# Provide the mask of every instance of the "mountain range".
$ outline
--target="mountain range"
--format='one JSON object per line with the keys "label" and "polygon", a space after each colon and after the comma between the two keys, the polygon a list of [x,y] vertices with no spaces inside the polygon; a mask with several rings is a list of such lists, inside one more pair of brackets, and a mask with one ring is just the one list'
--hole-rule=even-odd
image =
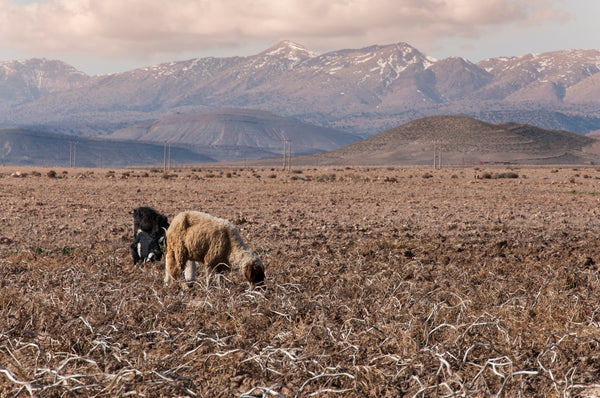
{"label": "mountain range", "polygon": [[289,41],[284,41],[258,54],[244,57],[202,58],[167,63],[109,75],[89,76],[60,61],[39,59],[0,62],[0,125],[18,125],[83,136],[107,136],[130,128],[135,124],[152,122],[177,114],[197,114],[224,108],[248,108],[266,111],[282,117],[367,137],[424,116],[447,114],[463,114],[494,123],[509,121],[586,134],[600,129],[600,50],[568,50],[506,58],[492,58],[475,63],[456,57],[437,60],[404,43],[341,50],[318,54]]}

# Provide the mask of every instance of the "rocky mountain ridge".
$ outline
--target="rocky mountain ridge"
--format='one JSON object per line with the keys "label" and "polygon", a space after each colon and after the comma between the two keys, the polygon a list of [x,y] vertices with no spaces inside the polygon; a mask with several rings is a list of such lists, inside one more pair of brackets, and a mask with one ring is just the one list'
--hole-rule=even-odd
{"label": "rocky mountain ridge", "polygon": [[[160,118],[176,113],[195,113],[230,107],[259,109],[305,122],[368,136],[417,118],[437,114],[465,114],[477,117],[497,112],[512,120],[511,115],[519,114],[521,123],[529,122],[525,113],[541,111],[565,115],[552,120],[578,119],[571,125],[540,125],[545,128],[564,129],[585,133],[600,129],[600,73],[600,50],[569,50],[507,58],[494,58],[475,63],[455,57],[438,60],[428,56],[406,43],[334,51],[319,55],[289,41],[284,41],[254,56],[219,58],[210,57],[167,63],[115,74],[89,77],[58,61],[23,61],[21,69],[14,67],[16,61],[0,62],[0,125],[35,125],[61,132],[68,126],[85,123],[89,128],[81,134],[112,134],[111,124],[127,125]],[[33,77],[44,75],[43,84]],[[48,73],[52,65],[57,73]]]}

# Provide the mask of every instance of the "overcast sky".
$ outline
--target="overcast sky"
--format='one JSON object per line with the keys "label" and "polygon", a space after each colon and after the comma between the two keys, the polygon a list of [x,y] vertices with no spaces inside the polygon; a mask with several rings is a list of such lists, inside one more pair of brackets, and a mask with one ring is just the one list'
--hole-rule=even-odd
{"label": "overcast sky", "polygon": [[41,57],[64,60],[89,75],[112,73],[165,62],[211,56],[253,55],[286,38],[319,53],[346,48],[359,48],[375,44],[406,42],[432,57],[462,56],[474,62],[490,57],[513,56],[564,49],[600,49],[600,0],[167,0],[0,0],[0,61]]}

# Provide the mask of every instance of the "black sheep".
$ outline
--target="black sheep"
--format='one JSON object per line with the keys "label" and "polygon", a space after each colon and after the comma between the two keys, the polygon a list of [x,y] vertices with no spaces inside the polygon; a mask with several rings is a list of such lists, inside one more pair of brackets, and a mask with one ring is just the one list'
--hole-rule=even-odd
{"label": "black sheep", "polygon": [[166,232],[169,226],[168,218],[150,207],[144,206],[135,209],[133,213],[134,221],[134,235],[137,235],[140,230],[149,234],[158,241],[160,245],[165,246]]}

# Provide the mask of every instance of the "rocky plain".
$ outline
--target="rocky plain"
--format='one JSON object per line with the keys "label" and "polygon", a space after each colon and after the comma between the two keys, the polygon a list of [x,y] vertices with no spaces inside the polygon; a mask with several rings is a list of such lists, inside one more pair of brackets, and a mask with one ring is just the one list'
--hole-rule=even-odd
{"label": "rocky plain", "polygon": [[[600,169],[594,167],[426,168],[303,167],[285,171],[278,167],[218,168],[214,166],[185,168],[87,169],[2,166],[0,172],[0,396],[72,397],[79,396],[303,397],[598,396],[600,390]],[[266,265],[266,287],[253,290],[239,273],[212,274],[200,267],[197,281],[189,291],[164,287],[164,261],[141,267],[132,263],[129,247],[133,239],[133,208],[147,204],[171,218],[183,210],[200,210],[231,221]]]}

